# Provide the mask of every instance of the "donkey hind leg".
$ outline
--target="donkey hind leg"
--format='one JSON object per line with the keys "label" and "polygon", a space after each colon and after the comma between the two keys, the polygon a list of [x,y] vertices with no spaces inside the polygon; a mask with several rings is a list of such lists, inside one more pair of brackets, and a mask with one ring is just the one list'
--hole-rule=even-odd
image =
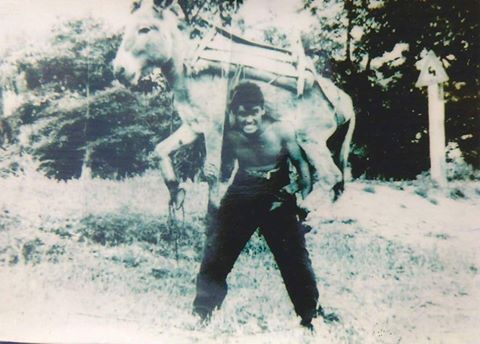
{"label": "donkey hind leg", "polygon": [[313,188],[315,189],[319,188],[323,190],[331,190],[333,186],[343,179],[341,171],[332,159],[332,155],[325,142],[326,140],[322,139],[322,140],[306,142],[302,142],[301,146],[307,155],[315,170],[318,179]]}
{"label": "donkey hind leg", "polygon": [[351,141],[355,124],[355,117],[352,118],[339,126],[331,137],[327,141],[328,148],[332,153],[332,158],[334,163],[341,172],[341,176],[340,180],[336,182],[332,189],[334,194],[333,199],[335,201],[341,196],[344,191],[345,181],[350,179],[350,174],[348,162],[348,158],[349,154]]}
{"label": "donkey hind leg", "polygon": [[193,143],[197,139],[199,135],[195,132],[187,125],[185,123],[171,135],[159,143],[155,148],[154,153],[159,159],[159,168],[165,183],[170,193],[170,204],[174,204],[178,210],[182,205],[185,197],[185,192],[183,189],[179,189],[179,185],[173,166],[170,156],[171,153],[186,145]]}

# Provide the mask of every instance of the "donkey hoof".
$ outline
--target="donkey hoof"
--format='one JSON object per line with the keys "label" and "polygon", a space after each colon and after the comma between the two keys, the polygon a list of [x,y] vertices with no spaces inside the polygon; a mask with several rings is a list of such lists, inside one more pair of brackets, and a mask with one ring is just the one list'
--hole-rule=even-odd
{"label": "donkey hoof", "polygon": [[332,189],[334,194],[333,199],[334,202],[339,199],[339,198],[343,193],[345,189],[344,183],[342,180],[334,185]]}

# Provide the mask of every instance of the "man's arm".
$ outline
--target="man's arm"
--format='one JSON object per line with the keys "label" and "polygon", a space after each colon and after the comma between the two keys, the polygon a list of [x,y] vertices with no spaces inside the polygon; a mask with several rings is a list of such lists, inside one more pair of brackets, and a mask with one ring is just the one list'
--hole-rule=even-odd
{"label": "man's arm", "polygon": [[229,180],[234,169],[236,158],[235,153],[233,147],[234,144],[233,139],[232,129],[226,128],[227,132],[224,135],[224,141],[222,146],[221,161],[221,165],[220,178],[221,182],[225,182]]}
{"label": "man's arm", "polygon": [[298,144],[295,137],[295,132],[293,128],[284,124],[281,129],[283,142],[286,149],[289,157],[297,171],[298,175],[298,181],[300,188],[301,193],[303,200],[312,190],[312,179],[310,171],[310,167],[308,162],[305,157],[304,153],[301,148]]}

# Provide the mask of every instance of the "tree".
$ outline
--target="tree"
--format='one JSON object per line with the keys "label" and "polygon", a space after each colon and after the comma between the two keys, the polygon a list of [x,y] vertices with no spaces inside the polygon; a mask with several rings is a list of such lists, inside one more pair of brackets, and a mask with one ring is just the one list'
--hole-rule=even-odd
{"label": "tree", "polygon": [[[136,91],[129,90],[116,84],[111,65],[120,41],[118,33],[108,33],[100,22],[92,19],[85,20],[66,22],[54,28],[50,39],[45,46],[34,50],[30,47],[21,54],[16,54],[11,62],[15,66],[15,74],[24,73],[27,86],[26,100],[16,112],[24,127],[34,127],[33,133],[25,149],[40,160],[40,167],[49,175],[60,179],[79,178],[86,168],[91,169],[93,174],[100,177],[124,177],[139,173],[155,166],[155,162],[149,156],[155,145],[180,125],[180,120],[172,105],[172,95],[166,87],[163,79],[153,82],[148,75]],[[177,153],[174,159],[182,177],[193,177],[202,157],[201,151],[188,149]],[[179,165],[180,160],[186,160],[190,164]]]}
{"label": "tree", "polygon": [[[478,56],[479,26],[476,16],[480,9],[480,0],[450,2],[446,0],[382,0],[305,0],[305,7],[317,20],[317,25],[302,37],[307,53],[314,57],[319,71],[339,84],[352,96],[358,115],[353,162],[354,175],[365,174],[370,177],[411,178],[428,168],[427,103],[424,91],[414,87],[418,74],[415,65],[425,49],[432,49],[442,58],[451,80],[446,84],[447,140],[458,143],[467,161],[478,168],[480,163],[479,156],[479,61]],[[90,165],[95,174],[103,176],[122,176],[140,172],[154,164],[146,158],[153,145],[175,128],[180,121],[172,109],[169,89],[163,89],[160,98],[148,100],[148,87],[133,91],[116,86],[110,65],[119,43],[119,34],[106,31],[102,24],[91,19],[61,24],[53,31],[51,39],[43,47],[16,52],[11,59],[17,75],[23,73],[27,82],[28,93],[26,103],[17,111],[24,125],[33,125],[38,129],[28,148],[41,159],[48,173],[63,178],[78,176],[83,165]],[[228,24],[241,1],[206,1],[184,0],[179,2],[186,14],[195,35],[201,35],[207,26],[202,17],[212,20],[217,15]],[[192,165],[198,167],[203,155],[197,145],[192,151],[178,154],[190,154]],[[285,41],[277,31],[271,29],[263,35],[274,44]],[[156,101],[154,112],[146,106]],[[145,124],[157,121],[158,125]]]}
{"label": "tree", "polygon": [[230,24],[232,15],[244,1],[242,0],[208,0],[204,1],[194,0],[179,0],[178,2],[184,13],[187,20],[192,24],[202,25],[201,21],[203,16],[211,17],[213,15],[217,15],[221,19],[223,24]]}
{"label": "tree", "polygon": [[[480,1],[458,1],[454,3],[444,0],[414,0],[410,1],[392,0],[377,1],[365,0],[324,1],[321,5],[309,0],[304,3],[311,12],[320,13],[327,7],[341,6],[334,19],[322,21],[323,29],[343,37],[339,44],[344,47],[332,52],[333,75],[354,98],[358,114],[358,124],[354,140],[362,157],[353,165],[355,174],[365,173],[369,176],[380,176],[400,178],[409,178],[428,168],[427,103],[424,91],[413,87],[419,73],[414,66],[424,50],[432,49],[444,60],[451,81],[446,85],[447,141],[458,142],[467,161],[479,168],[480,161],[478,157],[479,137],[478,109],[479,63],[478,55],[479,25],[476,16],[480,10]],[[339,50],[345,53],[338,58]],[[322,36],[329,36],[322,31]]]}

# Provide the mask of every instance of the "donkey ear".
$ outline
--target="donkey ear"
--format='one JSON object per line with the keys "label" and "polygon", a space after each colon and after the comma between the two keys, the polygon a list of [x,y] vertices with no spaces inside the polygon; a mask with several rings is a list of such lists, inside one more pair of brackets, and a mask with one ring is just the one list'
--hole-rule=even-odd
{"label": "donkey ear", "polygon": [[235,116],[231,110],[228,113],[228,124],[230,128],[232,128],[236,125],[236,121]]}

